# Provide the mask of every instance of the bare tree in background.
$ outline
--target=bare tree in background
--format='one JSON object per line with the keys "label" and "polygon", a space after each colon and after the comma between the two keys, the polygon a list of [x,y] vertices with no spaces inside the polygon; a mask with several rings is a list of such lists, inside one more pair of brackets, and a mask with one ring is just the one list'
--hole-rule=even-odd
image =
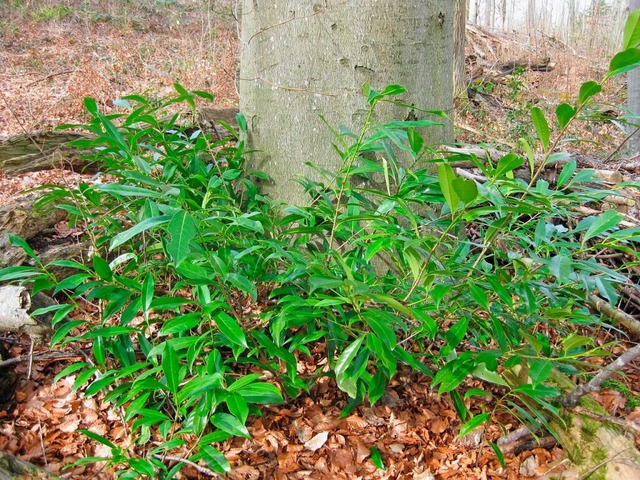
{"label": "bare tree in background", "polygon": [[453,88],[454,97],[457,98],[462,96],[466,97],[467,84],[466,80],[465,63],[465,41],[466,29],[467,7],[467,0],[455,0],[454,25],[454,43]]}
{"label": "bare tree in background", "polygon": [[[638,125],[640,124],[640,69],[634,69],[627,74],[628,78],[628,108],[630,112],[635,118],[631,118],[631,123]],[[635,125],[629,125],[629,129],[628,133],[633,135],[628,142],[627,152],[631,156],[637,155],[640,151],[640,133]],[[640,9],[640,0],[629,0],[629,10],[632,11]]]}

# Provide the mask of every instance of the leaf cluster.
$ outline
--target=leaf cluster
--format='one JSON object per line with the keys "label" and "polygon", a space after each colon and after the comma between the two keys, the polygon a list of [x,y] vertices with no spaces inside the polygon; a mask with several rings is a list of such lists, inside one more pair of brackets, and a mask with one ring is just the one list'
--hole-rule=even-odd
{"label": "leaf cluster", "polygon": [[[594,291],[615,305],[618,286],[631,284],[629,267],[638,263],[639,229],[623,227],[621,214],[613,210],[578,219],[576,209],[622,193],[602,187],[592,170],[578,170],[575,161],[554,152],[569,124],[599,90],[606,79],[640,64],[638,49],[629,45],[612,60],[605,80],[583,84],[576,103],[558,106],[555,125],[550,126],[541,110],[532,108],[532,121],[546,160],[537,163],[531,144],[522,139],[521,149],[494,160],[464,154],[444,158],[425,143],[424,130],[446,120],[441,112],[422,112],[428,119],[374,123],[375,106],[404,93],[404,88],[393,84],[381,91],[365,86],[368,115],[360,131],[332,130],[341,165],[335,172],[317,170],[317,177],[298,179],[310,196],[308,206],[281,205],[260,194],[257,182],[267,175],[246,168],[245,119],[238,115],[239,133],[227,125],[229,139],[215,141],[199,129],[187,131],[163,110],[180,101],[194,108],[197,100],[212,98],[176,85],[177,94],[157,105],[140,96],[124,97],[119,103],[128,113],[105,116],[91,98],[84,103],[93,120],[82,127],[95,137],[74,142],[103,167],[99,178],[74,188],[50,187],[43,203],[54,202],[69,213],[72,222],[84,227],[95,253],[84,263],[64,259],[36,267],[12,267],[0,271],[0,280],[30,282],[34,291],[47,290],[70,301],[47,308],[57,329],[52,344],[91,344],[92,359],[70,365],[58,377],[74,375],[74,387],[89,395],[99,394],[123,410],[144,457],[132,457],[127,449],[91,432],[85,434],[111,448],[111,463],[123,465],[120,478],[172,478],[181,466],[167,467],[162,457],[189,445],[192,462],[204,461],[215,473],[229,472],[229,463],[214,445],[233,436],[248,437],[247,419],[265,407],[309,391],[320,376],[331,376],[346,395],[345,415],[363,401],[377,402],[401,365],[429,377],[440,394],[449,394],[463,423],[463,435],[505,410],[534,425],[546,424],[546,412],[557,414],[560,394],[553,372],[580,373],[587,358],[602,352],[590,336],[576,334],[576,328],[608,327],[588,306],[588,297]],[[621,252],[628,261],[614,269],[601,263],[599,253]],[[542,170],[550,162],[564,162],[555,184],[541,178]],[[483,397],[486,410],[473,413],[466,408],[470,397]],[[470,179],[456,168],[456,161],[470,162],[478,173]],[[71,268],[75,273],[60,280],[50,273],[51,266]],[[12,239],[38,262],[36,254],[22,239]],[[164,441],[151,443],[155,431]],[[301,364],[319,366],[309,373]]]}

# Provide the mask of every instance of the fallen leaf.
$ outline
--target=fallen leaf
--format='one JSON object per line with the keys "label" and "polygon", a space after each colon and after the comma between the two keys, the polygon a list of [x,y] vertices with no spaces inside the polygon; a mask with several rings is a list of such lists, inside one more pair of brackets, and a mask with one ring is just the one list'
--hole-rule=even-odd
{"label": "fallen leaf", "polygon": [[325,431],[326,432],[321,432],[317,434],[304,444],[305,448],[310,451],[314,452],[322,447],[327,441],[329,432]]}

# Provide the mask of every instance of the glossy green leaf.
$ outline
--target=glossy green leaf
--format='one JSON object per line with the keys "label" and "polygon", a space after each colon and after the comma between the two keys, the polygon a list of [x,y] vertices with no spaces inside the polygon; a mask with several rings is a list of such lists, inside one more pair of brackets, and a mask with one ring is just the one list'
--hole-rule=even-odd
{"label": "glossy green leaf", "polygon": [[204,460],[208,467],[217,472],[223,474],[231,472],[231,465],[223,454],[218,450],[208,445],[204,445],[197,456],[192,457],[192,460],[196,460],[200,459]]}
{"label": "glossy green leaf", "polygon": [[570,256],[564,255],[556,255],[549,260],[548,266],[550,273],[556,277],[559,283],[566,283],[570,280],[570,276],[573,272],[573,262]]}
{"label": "glossy green leaf", "polygon": [[113,450],[117,450],[117,447],[110,441],[106,438],[98,434],[88,430],[84,429],[79,429],[78,431],[89,438],[102,444],[108,447]]}
{"label": "glossy green leaf", "polygon": [[570,120],[574,117],[576,112],[574,108],[570,105],[566,103],[561,103],[563,104],[558,105],[556,109],[556,117],[560,128],[563,129],[567,126]]}
{"label": "glossy green leaf", "polygon": [[546,119],[543,111],[538,107],[531,107],[531,115],[533,123],[539,138],[544,149],[547,150],[549,146],[550,134],[550,130]]}
{"label": "glossy green leaf", "polygon": [[488,422],[490,418],[490,413],[483,413],[474,416],[471,419],[461,426],[460,431],[458,434],[459,438],[469,434],[475,430],[482,425]]}
{"label": "glossy green leaf", "polygon": [[439,184],[450,210],[453,214],[457,211],[460,201],[460,199],[457,194],[453,185],[453,181],[456,177],[455,173],[450,165],[445,163],[438,164],[438,176]]}
{"label": "glossy green leaf", "polygon": [[255,382],[234,391],[238,394],[248,403],[263,404],[278,404],[283,402],[284,400],[280,391],[275,385],[263,382]]}
{"label": "glossy green leaf", "polygon": [[582,84],[579,91],[579,100],[580,104],[584,104],[592,97],[602,91],[602,86],[598,83],[594,81],[589,81]]}
{"label": "glossy green leaf", "polygon": [[553,363],[551,360],[543,359],[528,359],[529,371],[529,376],[534,386],[536,386],[546,381],[551,373],[553,369]]}
{"label": "glossy green leaf", "polygon": [[246,337],[244,332],[236,320],[226,313],[220,310],[214,317],[217,326],[221,333],[233,343],[234,345],[241,346],[248,348]]}
{"label": "glossy green leaf", "polygon": [[376,446],[372,446],[370,450],[370,454],[372,462],[377,469],[382,470],[386,470],[381,454],[379,450]]}
{"label": "glossy green leaf", "polygon": [[496,455],[503,469],[504,468],[506,467],[506,461],[502,452],[499,447],[495,442],[489,441],[489,444]]}
{"label": "glossy green leaf", "polygon": [[640,48],[634,47],[620,52],[613,57],[609,66],[608,77],[616,76],[627,72],[640,66]]}
{"label": "glossy green leaf", "polygon": [[502,177],[516,169],[521,167],[524,163],[523,158],[513,153],[509,153],[505,155],[499,160],[495,170],[495,176],[499,178]]}
{"label": "glossy green leaf", "polygon": [[623,32],[622,50],[638,47],[640,43],[640,10],[635,10],[630,12],[627,18]]}
{"label": "glossy green leaf", "polygon": [[583,238],[583,242],[600,235],[616,227],[623,219],[622,215],[615,210],[609,210],[601,214],[600,214],[587,230]]}
{"label": "glossy green leaf", "polygon": [[192,216],[183,210],[179,210],[172,218],[167,227],[167,231],[171,235],[171,239],[167,246],[167,252],[171,258],[176,268],[187,258],[191,251],[190,244],[195,237],[197,232],[196,228],[196,224]]}
{"label": "glossy green leaf", "polygon": [[361,345],[366,338],[364,335],[359,337],[343,350],[336,363],[334,369],[338,386],[341,390],[348,394],[351,398],[355,398],[357,394],[356,387],[356,379],[349,375],[348,371],[351,366],[353,361],[356,356]]}
{"label": "glossy green leaf", "polygon": [[236,417],[242,424],[245,424],[249,414],[249,408],[245,399],[240,394],[236,393],[230,393],[224,398],[230,413]]}
{"label": "glossy green leaf", "polygon": [[109,265],[107,261],[97,255],[93,255],[92,260],[93,267],[95,272],[97,273],[99,277],[106,281],[111,281],[113,277],[113,274]]}
{"label": "glossy green leaf", "polygon": [[372,330],[385,344],[390,349],[396,348],[397,343],[397,338],[392,327],[395,319],[393,316],[383,311],[373,309],[362,312],[362,316]]}
{"label": "glossy green leaf", "polygon": [[172,216],[164,215],[146,219],[129,229],[114,236],[111,241],[109,246],[110,252],[135,236],[147,230],[151,229],[169,222]]}
{"label": "glossy green leaf", "polygon": [[571,178],[575,172],[577,168],[577,162],[574,160],[572,160],[566,164],[561,171],[558,177],[557,183],[557,187],[560,188],[568,182]]}
{"label": "glossy green leaf", "polygon": [[453,179],[451,185],[459,199],[466,204],[470,203],[477,198],[478,192],[478,188],[476,184],[473,180],[458,177]]}
{"label": "glossy green leaf", "polygon": [[245,425],[234,416],[226,413],[216,413],[211,419],[212,424],[218,428],[232,435],[241,437],[250,438],[251,436]]}
{"label": "glossy green leaf", "polygon": [[235,273],[229,273],[228,278],[229,282],[235,286],[239,290],[243,293],[249,295],[251,299],[255,302],[257,299],[257,288],[254,282],[243,276]]}
{"label": "glossy green leaf", "polygon": [[177,353],[170,343],[167,342],[162,353],[162,369],[166,380],[168,391],[174,394],[177,393],[180,381],[180,365]]}

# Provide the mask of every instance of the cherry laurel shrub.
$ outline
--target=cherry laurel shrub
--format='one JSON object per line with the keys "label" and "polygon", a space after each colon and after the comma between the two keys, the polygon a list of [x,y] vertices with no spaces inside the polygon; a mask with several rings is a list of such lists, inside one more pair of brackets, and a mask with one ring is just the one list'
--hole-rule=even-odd
{"label": "cherry laurel shrub", "polygon": [[[540,108],[531,109],[543,160],[524,139],[519,149],[493,161],[470,155],[441,156],[424,143],[421,131],[439,123],[432,120],[412,120],[375,124],[372,120],[376,106],[406,91],[393,84],[380,91],[364,86],[369,114],[360,132],[335,131],[335,148],[343,161],[336,172],[318,171],[319,180],[299,179],[310,196],[307,206],[280,205],[261,194],[257,185],[266,175],[246,168],[245,119],[238,115],[239,133],[226,124],[230,139],[215,141],[199,129],[185,131],[174,116],[166,120],[165,107],[183,101],[192,108],[209,94],[176,86],[176,96],[154,103],[140,96],[127,96],[118,102],[128,113],[104,115],[91,98],[84,102],[92,121],[85,125],[68,125],[91,132],[94,138],[75,141],[103,170],[98,180],[72,188],[49,186],[42,203],[66,210],[72,223],[83,227],[94,253],[85,263],[61,259],[44,266],[23,239],[11,238],[36,260],[37,267],[11,267],[0,270],[0,280],[30,283],[33,292],[45,290],[69,301],[34,312],[54,315],[52,345],[90,345],[93,355],[64,369],[56,378],[73,375],[75,388],[89,396],[98,394],[121,410],[135,440],[134,449],[87,430],[85,435],[111,448],[111,458],[84,458],[77,464],[105,460],[119,467],[118,478],[171,478],[182,468],[173,452],[190,452],[186,462],[205,462],[208,468],[222,475],[231,465],[215,445],[233,436],[250,437],[246,421],[265,407],[308,392],[319,377],[331,376],[346,396],[345,415],[363,401],[377,402],[401,365],[427,376],[440,394],[449,394],[462,422],[461,436],[505,411],[534,426],[546,426],[548,415],[559,415],[561,391],[554,379],[556,373],[580,374],[584,359],[603,352],[590,337],[575,333],[577,328],[609,328],[606,321],[587,307],[592,291],[616,305],[618,285],[631,285],[629,265],[637,264],[640,230],[621,226],[623,216],[613,209],[576,220],[576,209],[622,193],[604,187],[591,170],[579,170],[574,160],[556,151],[568,126],[601,90],[603,82],[640,64],[640,50],[630,43],[613,60],[604,80],[582,84],[576,103],[558,105],[553,131]],[[596,260],[600,252],[622,252],[629,261],[613,269]],[[548,163],[564,164],[554,184],[540,177]],[[479,171],[472,179],[459,175],[453,163],[463,160]],[[483,397],[484,410],[469,412],[464,401],[472,397]],[[54,266],[75,271],[59,280],[51,271]],[[318,364],[315,372],[301,372],[299,360]]]}

